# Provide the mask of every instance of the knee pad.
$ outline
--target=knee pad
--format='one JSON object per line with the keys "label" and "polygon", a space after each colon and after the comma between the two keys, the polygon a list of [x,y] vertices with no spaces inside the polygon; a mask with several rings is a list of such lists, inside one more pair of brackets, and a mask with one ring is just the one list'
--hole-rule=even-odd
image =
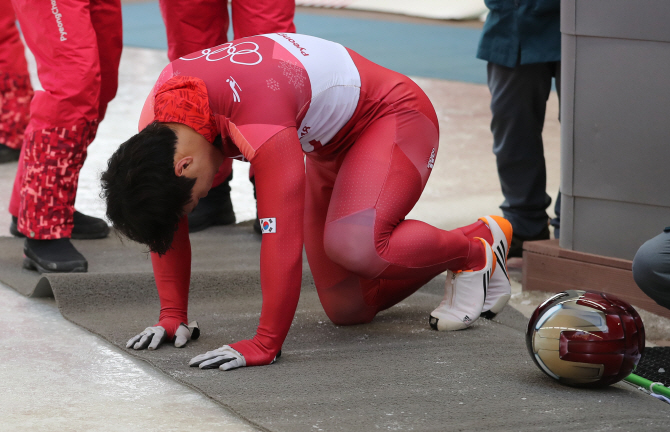
{"label": "knee pad", "polygon": [[353,214],[326,224],[324,232],[324,248],[327,256],[334,262],[351,272],[362,278],[373,279],[380,275],[390,264],[378,255],[374,234],[375,209],[371,208]]}

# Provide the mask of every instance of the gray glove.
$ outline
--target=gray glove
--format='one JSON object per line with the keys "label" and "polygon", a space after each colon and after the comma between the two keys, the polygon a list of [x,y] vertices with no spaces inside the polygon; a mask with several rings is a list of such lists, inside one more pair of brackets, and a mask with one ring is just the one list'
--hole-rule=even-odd
{"label": "gray glove", "polygon": [[194,367],[198,367],[201,369],[212,369],[217,367],[221,370],[230,370],[246,366],[246,361],[242,355],[228,345],[225,345],[217,349],[197,356],[191,359],[189,366]]}
{"label": "gray glove", "polygon": [[[157,349],[167,338],[165,329],[161,326],[148,327],[143,331],[129,340],[126,345],[126,348],[132,348],[136,350],[146,349],[153,350]],[[197,322],[193,321],[188,326],[183,323],[179,326],[175,333],[174,346],[178,348],[185,346],[190,339],[196,340],[199,336],[199,328]]]}

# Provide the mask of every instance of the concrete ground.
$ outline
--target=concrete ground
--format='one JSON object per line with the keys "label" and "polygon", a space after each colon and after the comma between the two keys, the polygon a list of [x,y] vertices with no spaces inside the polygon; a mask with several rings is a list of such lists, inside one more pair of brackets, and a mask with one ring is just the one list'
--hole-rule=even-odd
{"label": "concrete ground", "polygon": [[[0,308],[4,332],[0,330],[0,380],[4,383],[0,398],[4,413],[0,421],[0,430],[60,430],[218,430],[225,431],[254,430],[249,425],[199,393],[177,383],[139,360],[130,357],[103,341],[62,318],[53,300],[37,300],[24,298],[7,287],[0,286]],[[414,78],[435,104],[441,126],[440,149],[432,176],[421,199],[409,216],[448,229],[469,223],[484,214],[500,214],[498,207],[502,199],[491,149],[489,95],[486,85],[427,78]],[[76,205],[80,211],[97,216],[104,216],[104,208],[99,196],[98,177],[108,158],[118,145],[136,131],[136,122],[145,96],[167,60],[165,51],[143,48],[126,48],[122,57],[119,93],[110,105],[106,120],[101,124],[96,141],[89,147],[89,156],[82,171]],[[553,92],[549,101],[544,135],[548,174],[547,192],[555,197],[559,184],[559,144],[558,101]],[[251,187],[247,179],[248,165],[236,162],[233,184],[233,199],[238,221],[254,218],[255,208]],[[514,283],[515,293],[510,305],[528,315],[545,295],[521,293],[520,284]],[[0,207],[7,207],[16,164],[0,165]],[[670,324],[654,317],[643,316],[653,329],[649,339],[665,339],[670,335]],[[9,216],[0,218],[0,235],[8,234]]]}

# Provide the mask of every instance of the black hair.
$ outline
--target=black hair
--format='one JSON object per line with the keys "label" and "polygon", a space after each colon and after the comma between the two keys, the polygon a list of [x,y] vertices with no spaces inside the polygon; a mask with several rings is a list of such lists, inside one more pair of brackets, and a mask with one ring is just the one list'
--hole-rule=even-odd
{"label": "black hair", "polygon": [[151,251],[163,256],[170,248],[180,219],[184,214],[184,208],[191,200],[191,194],[195,180],[176,175],[174,169],[174,157],[177,140],[175,132],[164,124],[154,122],[120,146],[108,161],[107,170],[101,174],[102,191],[101,196],[107,204],[107,216],[117,230],[130,239],[148,246]]}

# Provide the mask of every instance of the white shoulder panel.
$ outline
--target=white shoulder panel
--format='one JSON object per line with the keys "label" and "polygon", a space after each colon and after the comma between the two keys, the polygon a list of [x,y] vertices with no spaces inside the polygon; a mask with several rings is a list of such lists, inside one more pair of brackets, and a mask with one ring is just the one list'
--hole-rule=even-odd
{"label": "white shoulder panel", "polygon": [[264,35],[286,48],[304,67],[310,79],[312,99],[308,110],[298,130],[298,134],[304,151],[309,152],[315,148],[309,143],[315,141],[324,146],[350,120],[356,108],[360,94],[361,79],[358,71],[348,52],[342,45],[315,37],[297,34],[282,33]]}

